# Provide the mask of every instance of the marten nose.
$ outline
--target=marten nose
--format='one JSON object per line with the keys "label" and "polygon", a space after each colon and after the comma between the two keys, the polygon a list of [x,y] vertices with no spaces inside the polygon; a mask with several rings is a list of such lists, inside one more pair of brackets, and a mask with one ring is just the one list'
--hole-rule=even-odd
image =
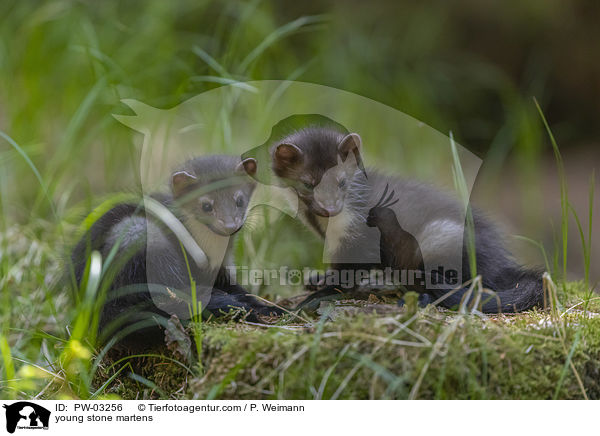
{"label": "marten nose", "polygon": [[323,216],[330,217],[332,217],[340,213],[343,207],[343,202],[339,200],[336,200],[338,201],[327,203],[329,204],[322,204],[321,202],[317,202],[317,204],[320,208],[322,211]]}
{"label": "marten nose", "polygon": [[223,232],[229,234],[234,232],[238,230],[240,226],[238,222],[235,220],[219,220],[219,224]]}
{"label": "marten nose", "polygon": [[334,216],[338,214],[341,210],[341,208],[339,207],[326,207],[328,208],[324,208],[324,210],[328,217],[329,216]]}

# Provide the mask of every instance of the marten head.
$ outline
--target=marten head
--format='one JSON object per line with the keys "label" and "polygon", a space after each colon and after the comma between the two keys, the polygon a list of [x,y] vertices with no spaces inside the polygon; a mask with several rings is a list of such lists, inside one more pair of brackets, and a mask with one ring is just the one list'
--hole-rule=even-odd
{"label": "marten head", "polygon": [[306,127],[278,141],[270,149],[273,170],[276,175],[296,191],[299,197],[311,212],[319,216],[330,217],[337,215],[343,210],[349,187],[356,173],[362,167],[361,154],[361,137],[355,133],[346,134],[331,128],[319,127]]}
{"label": "marten head", "polygon": [[228,236],[237,232],[245,221],[248,205],[255,183],[250,177],[256,172],[257,164],[255,158],[247,158],[242,160],[238,157],[219,155],[196,158],[187,162],[178,170],[172,174],[171,181],[172,192],[176,203],[189,217],[203,223],[218,235]]}

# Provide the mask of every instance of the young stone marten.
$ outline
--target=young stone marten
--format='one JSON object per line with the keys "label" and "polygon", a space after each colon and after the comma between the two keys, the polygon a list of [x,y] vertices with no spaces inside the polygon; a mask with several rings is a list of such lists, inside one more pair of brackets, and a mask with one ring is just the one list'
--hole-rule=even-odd
{"label": "young stone marten", "polygon": [[[456,307],[466,293],[466,288],[452,294],[447,292],[471,279],[465,228],[465,208],[456,198],[429,185],[412,180],[380,174],[376,171],[364,170],[361,157],[362,140],[357,133],[349,133],[334,122],[328,125],[313,124],[297,128],[282,137],[270,139],[267,143],[273,172],[284,185],[293,188],[301,201],[299,215],[308,227],[325,240],[333,270],[383,269],[389,267],[395,270],[416,270],[435,281],[437,270],[424,271],[424,263],[456,273],[456,277],[447,275],[448,285],[432,287],[417,282],[412,288],[426,297],[447,297],[439,304],[449,308]],[[523,268],[514,261],[502,243],[503,238],[495,226],[478,211],[474,210],[473,215],[477,274],[482,276],[483,287],[497,292],[500,302],[495,298],[484,298],[483,311],[489,313],[523,311],[543,303],[542,273]],[[340,292],[340,286],[329,285],[308,297],[299,307],[307,307],[309,303]],[[386,203],[383,208],[377,205],[378,200]]]}
{"label": "young stone marten", "polygon": [[[103,259],[109,259],[112,252],[116,252],[110,271],[102,280],[110,280],[100,320],[101,340],[118,333],[126,338],[122,341],[129,345],[152,343],[163,340],[160,325],[174,313],[182,316],[189,315],[189,307],[183,296],[189,296],[193,284],[205,313],[219,316],[233,309],[244,309],[247,319],[257,319],[256,315],[280,315],[280,309],[262,303],[232,281],[223,266],[230,254],[231,238],[244,224],[248,205],[255,183],[248,175],[256,171],[256,160],[217,155],[196,158],[185,163],[171,175],[171,192],[167,194],[154,194],[149,200],[177,218],[191,239],[176,236],[177,225],[168,225],[148,210],[148,204],[123,203],[115,206],[96,220],[74,249],[71,256],[75,279],[79,287],[84,279],[87,260],[93,250],[99,251]],[[200,260],[190,247],[200,247]]]}

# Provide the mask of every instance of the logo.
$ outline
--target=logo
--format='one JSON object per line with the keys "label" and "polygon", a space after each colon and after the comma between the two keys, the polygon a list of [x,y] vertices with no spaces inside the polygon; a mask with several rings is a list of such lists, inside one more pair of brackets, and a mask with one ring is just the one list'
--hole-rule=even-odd
{"label": "logo", "polygon": [[[467,201],[482,162],[477,156],[462,147],[457,148],[453,140],[396,110],[363,97],[325,86],[291,81],[252,81],[215,88],[167,110],[157,109],[135,100],[122,100],[136,115],[113,115],[116,119],[144,135],[140,164],[140,175],[145,209],[169,226],[200,270],[212,272],[195,283],[197,296],[205,308],[209,303],[219,269],[211,266],[223,263],[227,251],[219,249],[209,254],[198,243],[213,237],[208,226],[194,226],[192,234],[166,207],[151,197],[159,180],[173,180],[171,169],[181,164],[185,156],[204,155],[223,149],[241,157],[241,162],[253,159],[252,171],[246,171],[256,182],[251,199],[245,206],[246,214],[257,206],[269,206],[292,218],[300,218],[321,237],[322,263],[329,266],[351,265],[335,277],[331,275],[321,290],[339,293],[339,286],[351,288],[360,283],[372,287],[370,280],[371,269],[394,274],[392,285],[423,292],[430,290],[450,290],[469,278],[463,275],[464,224],[467,216]],[[190,283],[184,278],[179,289],[166,288],[161,268],[157,268],[164,260],[163,235],[148,233],[146,238],[146,279],[155,306],[183,320],[189,318],[185,289]],[[383,186],[384,176],[367,173],[362,149],[381,155],[385,162],[385,169],[402,177],[389,179],[391,184]],[[274,278],[273,270],[261,269],[262,255],[240,272],[249,274],[250,281]],[[262,219],[258,210],[251,217],[265,226],[266,243],[278,244],[279,234],[270,231],[270,214]],[[304,282],[299,271],[282,266],[287,284],[295,286]],[[162,226],[151,225],[145,231],[162,232]],[[314,151],[315,159],[305,157],[306,150]],[[199,214],[198,221],[214,219]]]}
{"label": "logo", "polygon": [[14,433],[16,429],[48,429],[51,412],[43,407],[33,403],[23,401],[21,402],[17,402],[10,405],[2,405],[6,410],[6,428],[9,433]]}

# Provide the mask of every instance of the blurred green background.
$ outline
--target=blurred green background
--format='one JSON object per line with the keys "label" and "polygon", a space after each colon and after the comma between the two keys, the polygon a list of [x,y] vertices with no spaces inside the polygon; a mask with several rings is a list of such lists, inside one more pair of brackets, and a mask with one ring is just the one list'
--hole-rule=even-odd
{"label": "blurred green background", "polygon": [[[39,171],[39,180],[26,161],[6,139],[0,139],[0,232],[29,232],[46,242],[62,231],[68,244],[70,231],[104,194],[131,189],[139,183],[139,158],[142,136],[114,120],[112,113],[132,114],[119,100],[130,97],[160,108],[171,108],[197,94],[233,80],[294,79],[336,87],[369,97],[402,111],[445,133],[452,131],[459,142],[486,160],[474,192],[474,202],[489,210],[514,233],[542,241],[551,255],[560,221],[559,182],[547,135],[532,100],[536,97],[548,118],[565,158],[570,198],[585,230],[588,226],[588,189],[591,170],[599,165],[600,59],[598,55],[600,4],[596,1],[573,0],[410,2],[310,1],[167,1],[115,2],[69,1],[4,1],[0,6],[0,129],[17,143]],[[577,229],[571,218],[568,266],[573,278],[582,278],[584,258]],[[525,262],[543,264],[539,250],[529,242],[513,242]],[[600,255],[597,242],[592,250],[592,260]],[[44,195],[52,199],[54,212]],[[599,231],[597,217],[592,226]]]}

